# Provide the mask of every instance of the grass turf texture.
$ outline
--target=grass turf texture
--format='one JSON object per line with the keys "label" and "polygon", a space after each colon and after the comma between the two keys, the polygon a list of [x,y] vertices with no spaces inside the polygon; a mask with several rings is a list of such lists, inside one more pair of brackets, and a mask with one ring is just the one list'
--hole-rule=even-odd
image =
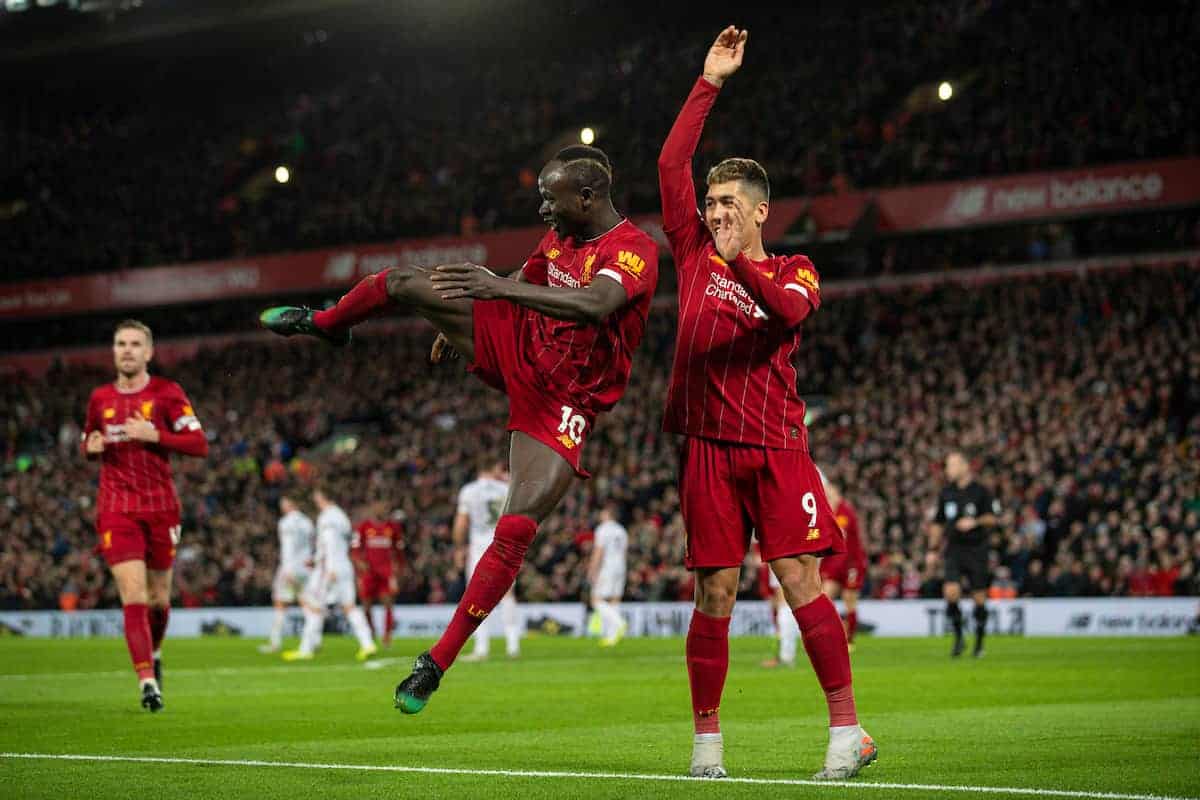
{"label": "grass turf texture", "polygon": [[[422,714],[408,718],[392,708],[392,689],[427,641],[398,641],[384,657],[405,659],[374,671],[354,663],[352,640],[330,636],[316,661],[289,665],[254,651],[256,642],[232,639],[169,640],[165,649],[165,711],[154,716],[142,710],[121,640],[0,640],[0,752],[95,754],[484,769],[677,774],[687,771],[692,731],[681,639],[629,640],[607,651],[586,640],[527,639],[521,660],[456,665]],[[949,640],[863,639],[853,657],[861,719],[880,745],[881,758],[857,782],[987,786],[1200,796],[1200,639],[993,639],[983,661],[948,659]],[[2,759],[0,763],[0,797],[345,798],[583,797],[862,798],[963,797],[963,793],[707,782],[651,782],[617,779],[441,775],[264,767]],[[823,698],[806,663],[794,670],[763,670],[758,664],[774,647],[769,639],[733,639],[732,661],[721,713],[726,742],[725,765],[733,777],[806,779],[822,765],[827,721]]]}

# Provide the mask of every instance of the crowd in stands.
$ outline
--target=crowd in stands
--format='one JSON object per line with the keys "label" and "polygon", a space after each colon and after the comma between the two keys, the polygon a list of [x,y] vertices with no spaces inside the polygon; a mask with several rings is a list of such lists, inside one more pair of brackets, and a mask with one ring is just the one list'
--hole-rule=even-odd
{"label": "crowd in stands", "polygon": [[[798,384],[817,415],[811,434],[813,456],[859,510],[870,564],[866,593],[879,598],[938,596],[942,562],[925,539],[946,451],[962,447],[1005,508],[992,540],[995,596],[1200,595],[1200,314],[1200,269],[1181,265],[1009,280],[974,286],[953,284],[831,297],[805,327]],[[283,491],[302,495],[315,475],[354,516],[380,498],[405,522],[406,567],[399,581],[402,603],[453,601],[463,589],[449,534],[458,487],[471,479],[478,456],[505,451],[505,399],[463,373],[461,362],[431,367],[426,358],[433,332],[422,324],[401,320],[370,323],[351,350],[333,350],[317,342],[258,340],[213,349],[163,370],[189,392],[212,445],[208,460],[174,459],[184,521],[176,568],[177,605],[267,604],[276,557],[276,504]],[[111,370],[72,368],[0,383],[0,497],[0,608],[114,607],[116,591],[95,550],[91,520],[98,467],[78,454],[79,424],[90,388],[111,378]],[[600,504],[614,499],[630,532],[628,599],[687,600],[693,590],[682,564],[684,532],[676,490],[676,441],[659,430],[675,329],[674,310],[656,307],[625,400],[598,424],[584,457],[595,478],[576,485],[546,524],[518,581],[524,601],[580,599],[591,532]],[[746,569],[742,588],[753,595],[754,571]]]}
{"label": "crowd in stands", "polygon": [[[0,110],[0,234],[5,240],[5,279],[30,278],[422,235],[470,232],[537,221],[536,172],[553,147],[585,124],[594,126],[616,165],[618,206],[632,212],[654,211],[658,204],[654,159],[715,31],[729,20],[676,4],[642,8],[637,15],[612,15],[599,0],[580,0],[507,19],[514,31],[497,40],[494,21],[482,16],[456,25],[468,41],[445,42],[447,24],[412,16],[367,32],[344,21],[266,47],[252,33],[215,32],[125,48],[110,60],[87,57],[29,81],[8,75]],[[701,146],[698,169],[729,153],[756,157],[768,168],[777,197],[1199,152],[1200,55],[1200,6],[1188,3],[1146,9],[1116,2],[1019,4],[982,0],[937,3],[850,4],[834,14],[777,7],[738,11],[752,33],[745,67],[721,98]],[[959,86],[949,103],[921,101],[944,78]],[[291,167],[291,182],[278,186],[272,177],[278,163]]]}

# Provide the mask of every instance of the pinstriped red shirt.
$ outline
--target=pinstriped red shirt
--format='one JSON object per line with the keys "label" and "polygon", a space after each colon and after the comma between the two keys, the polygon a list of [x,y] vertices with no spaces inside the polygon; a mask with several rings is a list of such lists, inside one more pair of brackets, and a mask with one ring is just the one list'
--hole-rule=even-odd
{"label": "pinstriped red shirt", "polygon": [[643,336],[658,277],[658,247],[650,236],[625,219],[611,230],[591,240],[578,241],[549,230],[523,267],[523,280],[544,286],[580,288],[601,277],[616,281],[624,288],[628,302],[597,325],[559,320],[524,308],[521,332],[543,388],[552,395],[594,414],[611,409],[624,393],[631,372],[633,355]]}
{"label": "pinstriped red shirt", "polygon": [[819,276],[806,256],[771,257],[761,262],[751,262],[741,255],[736,265],[729,264],[718,254],[711,234],[698,212],[691,163],[708,112],[716,98],[719,89],[701,78],[691,92],[665,144],[659,162],[664,225],[678,274],[679,318],[676,346],[663,430],[675,433],[777,449],[808,449],[808,434],[804,423],[805,404],[798,392],[794,358],[801,344],[799,321],[820,306]]}
{"label": "pinstriped red shirt", "polygon": [[96,387],[89,400],[83,438],[93,431],[100,431],[104,437],[104,449],[100,457],[101,463],[97,508],[98,513],[127,513],[178,512],[180,507],[170,467],[168,450],[162,446],[129,440],[123,430],[124,421],[139,412],[161,430],[178,433],[201,430],[190,402],[179,385],[162,377],[152,376],[145,387],[135,392],[122,392],[112,383]]}

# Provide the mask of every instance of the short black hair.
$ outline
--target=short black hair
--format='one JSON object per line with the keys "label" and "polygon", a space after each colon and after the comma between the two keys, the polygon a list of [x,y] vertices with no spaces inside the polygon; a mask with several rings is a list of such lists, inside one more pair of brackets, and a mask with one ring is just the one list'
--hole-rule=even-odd
{"label": "short black hair", "polygon": [[561,149],[556,153],[554,160],[566,163],[578,160],[588,159],[596,161],[611,175],[612,170],[611,163],[607,155],[599,148],[587,145],[578,144],[568,146]]}
{"label": "short black hair", "polygon": [[610,195],[612,180],[612,172],[611,163],[607,155],[598,148],[585,145],[572,145],[558,150],[552,161],[561,163],[563,171],[577,189],[590,188],[597,195],[603,197]]}
{"label": "short black hair", "polygon": [[769,181],[765,170],[756,160],[745,158],[727,158],[719,163],[710,170],[707,176],[707,185],[722,183],[736,180],[744,183],[758,192],[769,203],[770,195]]}

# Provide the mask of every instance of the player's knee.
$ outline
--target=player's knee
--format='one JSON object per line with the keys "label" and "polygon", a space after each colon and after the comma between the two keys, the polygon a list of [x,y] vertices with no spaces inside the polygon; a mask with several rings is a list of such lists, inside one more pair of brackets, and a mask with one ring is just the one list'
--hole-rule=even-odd
{"label": "player's knee", "polygon": [[697,580],[696,602],[697,608],[706,615],[718,617],[726,617],[731,615],[736,600],[737,588],[736,581],[731,585],[724,581],[718,580]]}
{"label": "player's knee", "polygon": [[401,301],[408,299],[415,281],[420,273],[417,269],[409,265],[402,265],[387,270],[385,280],[385,286],[387,294],[392,300]]}

